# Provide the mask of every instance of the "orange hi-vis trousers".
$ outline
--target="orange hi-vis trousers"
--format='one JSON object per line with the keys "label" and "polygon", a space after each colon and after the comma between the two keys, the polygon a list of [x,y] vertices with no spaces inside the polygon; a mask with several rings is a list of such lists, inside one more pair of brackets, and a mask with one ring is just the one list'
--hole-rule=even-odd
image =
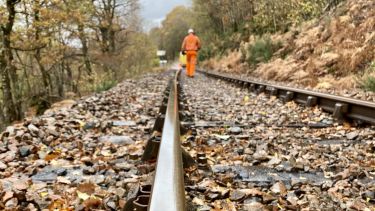
{"label": "orange hi-vis trousers", "polygon": [[195,72],[196,65],[197,61],[197,51],[186,51],[186,64],[187,76],[192,76],[190,77],[194,76]]}

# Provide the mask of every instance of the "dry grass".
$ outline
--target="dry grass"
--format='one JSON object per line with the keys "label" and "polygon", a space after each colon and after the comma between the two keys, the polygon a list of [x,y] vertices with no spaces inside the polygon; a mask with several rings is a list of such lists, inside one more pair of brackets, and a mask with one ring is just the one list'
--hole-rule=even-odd
{"label": "dry grass", "polygon": [[[325,87],[330,86],[337,89],[351,89],[357,85],[355,78],[362,73],[367,68],[368,64],[375,60],[375,1],[363,0],[349,0],[340,6],[336,11],[317,20],[307,22],[298,27],[292,28],[287,34],[275,34],[270,36],[273,42],[282,41],[283,47],[276,53],[271,61],[265,64],[261,64],[254,70],[248,71],[254,76],[269,80],[293,82],[299,84],[314,87]],[[240,68],[238,51],[221,60],[211,60],[207,62],[208,67],[218,70],[227,71],[241,71],[245,72],[244,67]],[[250,37],[249,43],[243,43],[241,48],[246,50],[246,46],[251,45],[256,41],[256,37]]]}
{"label": "dry grass", "polygon": [[217,58],[212,58],[204,62],[202,65],[204,68],[218,71],[227,72],[240,72],[244,71],[244,64],[241,63],[242,58],[242,54],[238,51],[234,51],[232,52],[228,52],[227,56],[225,56],[219,59]]}
{"label": "dry grass", "polygon": [[350,75],[339,79],[332,77],[334,76],[328,75],[326,77],[320,78],[318,83],[315,87],[315,88],[322,89],[330,89],[334,88],[340,90],[347,90],[356,88],[357,84],[354,75]]}

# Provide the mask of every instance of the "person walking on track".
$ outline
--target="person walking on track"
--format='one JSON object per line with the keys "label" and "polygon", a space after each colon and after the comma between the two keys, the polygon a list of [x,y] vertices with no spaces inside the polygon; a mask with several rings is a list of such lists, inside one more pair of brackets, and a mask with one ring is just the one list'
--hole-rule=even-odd
{"label": "person walking on track", "polygon": [[187,76],[190,77],[194,77],[195,72],[195,68],[197,61],[197,54],[201,47],[201,43],[200,39],[196,36],[193,29],[189,29],[188,34],[184,39],[182,45],[181,50],[185,55],[186,53],[186,62]]}

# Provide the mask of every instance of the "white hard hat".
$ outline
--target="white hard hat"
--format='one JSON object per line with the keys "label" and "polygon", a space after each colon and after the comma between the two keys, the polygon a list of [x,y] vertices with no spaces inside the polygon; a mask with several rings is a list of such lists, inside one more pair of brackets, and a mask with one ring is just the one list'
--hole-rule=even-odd
{"label": "white hard hat", "polygon": [[189,29],[188,32],[189,33],[194,33],[194,30],[193,29]]}

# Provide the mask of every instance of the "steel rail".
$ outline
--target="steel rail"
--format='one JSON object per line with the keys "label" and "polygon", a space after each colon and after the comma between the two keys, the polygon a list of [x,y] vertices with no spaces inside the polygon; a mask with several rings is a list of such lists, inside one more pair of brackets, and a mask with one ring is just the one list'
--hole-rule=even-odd
{"label": "steel rail", "polygon": [[148,210],[151,211],[183,211],[186,209],[185,204],[185,199],[184,178],[182,156],[180,137],[179,105],[178,92],[178,79],[182,71],[178,71],[171,84],[164,124],[163,129],[161,142],[157,160],[155,177],[154,180],[151,193],[151,197]]}
{"label": "steel rail", "polygon": [[324,111],[332,113],[335,118],[342,119],[347,118],[375,125],[375,103],[373,102],[360,100],[318,92],[310,91],[302,89],[294,88],[267,83],[248,80],[234,77],[216,73],[199,70],[197,71],[208,76],[224,80],[242,85],[260,93],[262,92],[279,97],[286,101],[290,101],[294,100],[296,103],[303,104],[309,107],[317,106],[321,107]]}

